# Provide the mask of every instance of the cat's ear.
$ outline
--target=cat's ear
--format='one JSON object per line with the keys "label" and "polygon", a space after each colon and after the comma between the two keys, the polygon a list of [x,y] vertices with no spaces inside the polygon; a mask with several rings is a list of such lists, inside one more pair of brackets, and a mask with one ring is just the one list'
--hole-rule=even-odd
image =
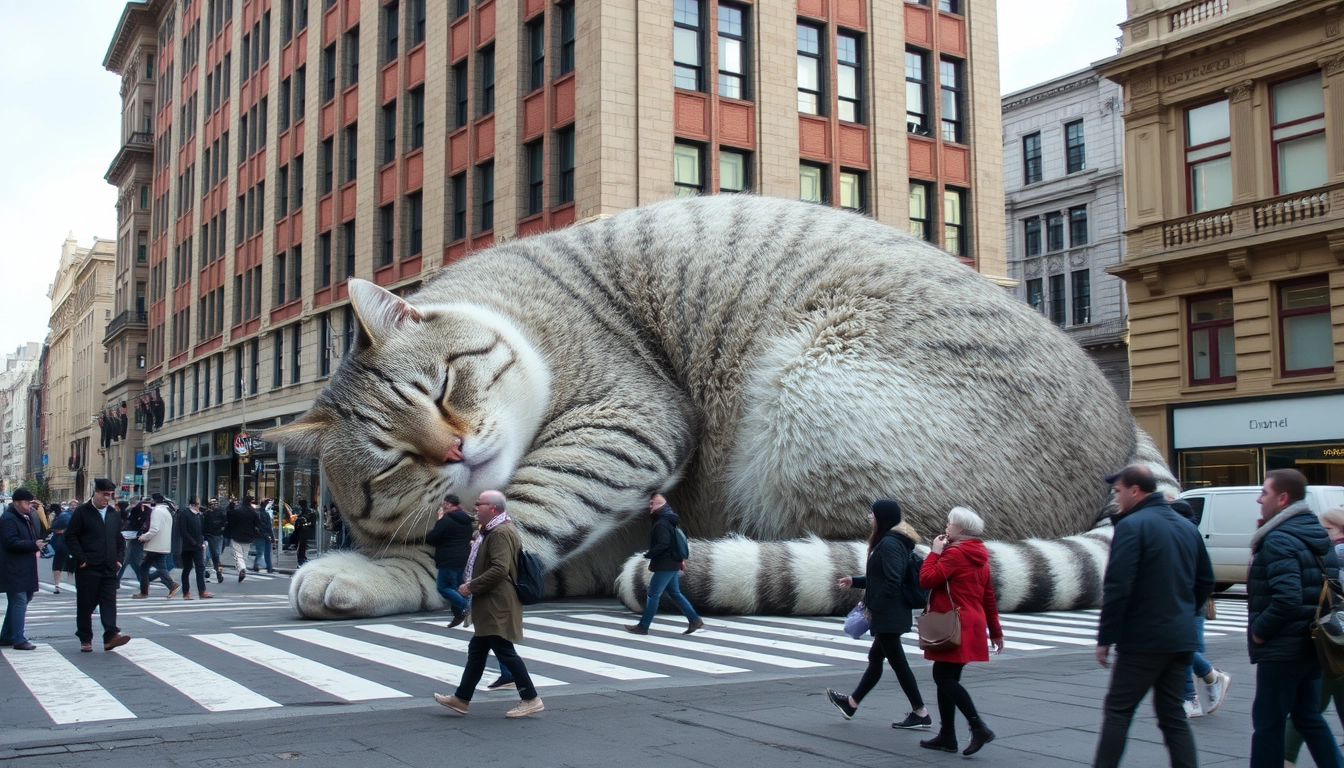
{"label": "cat's ear", "polygon": [[288,424],[265,430],[262,436],[264,440],[284,444],[286,448],[305,455],[318,455],[320,437],[331,426],[324,417],[311,410]]}
{"label": "cat's ear", "polygon": [[373,347],[409,324],[419,324],[423,319],[421,311],[394,294],[369,281],[353,278],[349,282],[349,293],[359,326],[356,340],[357,348]]}

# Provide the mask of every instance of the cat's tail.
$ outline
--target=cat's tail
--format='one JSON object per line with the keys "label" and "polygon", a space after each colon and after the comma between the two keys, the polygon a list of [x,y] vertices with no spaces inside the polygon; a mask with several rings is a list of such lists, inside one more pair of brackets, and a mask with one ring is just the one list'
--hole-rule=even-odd
{"label": "cat's tail", "polygon": [[[839,615],[848,611],[861,598],[861,590],[843,589],[835,584],[841,576],[863,575],[866,552],[866,541],[827,541],[816,537],[780,542],[758,542],[737,535],[715,540],[690,540],[690,555],[680,581],[680,589],[699,611],[711,614]],[[1030,539],[1016,542],[986,541],[999,610],[1003,612],[1032,612],[1086,608],[1099,605],[1112,528],[1108,523],[1082,534],[1054,540]],[[642,611],[651,574],[647,560],[637,554],[626,562],[616,584],[618,597],[632,610]]]}

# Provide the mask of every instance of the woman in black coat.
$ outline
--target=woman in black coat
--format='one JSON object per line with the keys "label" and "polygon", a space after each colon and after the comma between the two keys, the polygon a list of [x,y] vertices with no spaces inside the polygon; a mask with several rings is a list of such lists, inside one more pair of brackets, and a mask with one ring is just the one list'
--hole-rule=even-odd
{"label": "woman in black coat", "polygon": [[903,523],[899,504],[886,498],[873,502],[870,518],[872,523],[865,577],[842,577],[837,584],[842,588],[865,588],[863,603],[870,618],[870,631],[874,639],[868,655],[868,666],[853,694],[847,696],[827,688],[827,699],[841,711],[845,719],[850,719],[863,699],[882,677],[884,661],[890,664],[912,708],[903,721],[891,724],[896,729],[928,729],[931,725],[931,719],[905,655],[900,637],[912,628],[912,611],[915,607],[906,599],[906,586],[917,587],[918,560],[913,553],[919,537],[909,525]]}

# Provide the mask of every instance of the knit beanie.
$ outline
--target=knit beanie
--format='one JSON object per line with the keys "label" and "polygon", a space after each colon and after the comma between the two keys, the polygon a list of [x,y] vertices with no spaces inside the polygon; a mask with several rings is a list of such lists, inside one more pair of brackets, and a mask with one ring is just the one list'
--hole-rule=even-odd
{"label": "knit beanie", "polygon": [[902,514],[900,506],[896,501],[888,499],[878,499],[873,503],[871,508],[879,531],[886,531],[902,522]]}

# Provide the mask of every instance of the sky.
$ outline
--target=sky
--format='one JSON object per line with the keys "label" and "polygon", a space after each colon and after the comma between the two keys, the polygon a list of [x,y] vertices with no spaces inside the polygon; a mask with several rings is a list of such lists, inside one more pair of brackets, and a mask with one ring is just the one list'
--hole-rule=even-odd
{"label": "sky", "polygon": [[[118,0],[44,0],[40,2],[0,1],[0,237],[0,353],[9,353],[25,342],[44,340],[50,311],[48,291],[57,270],[61,245],[71,232],[83,248],[91,245],[94,237],[116,239],[116,190],[102,179],[118,149],[120,116],[119,79],[101,65],[124,4]],[[1125,0],[997,0],[1000,29],[1001,93],[1009,93],[1082,68],[1114,54],[1117,26],[1125,17]]]}

